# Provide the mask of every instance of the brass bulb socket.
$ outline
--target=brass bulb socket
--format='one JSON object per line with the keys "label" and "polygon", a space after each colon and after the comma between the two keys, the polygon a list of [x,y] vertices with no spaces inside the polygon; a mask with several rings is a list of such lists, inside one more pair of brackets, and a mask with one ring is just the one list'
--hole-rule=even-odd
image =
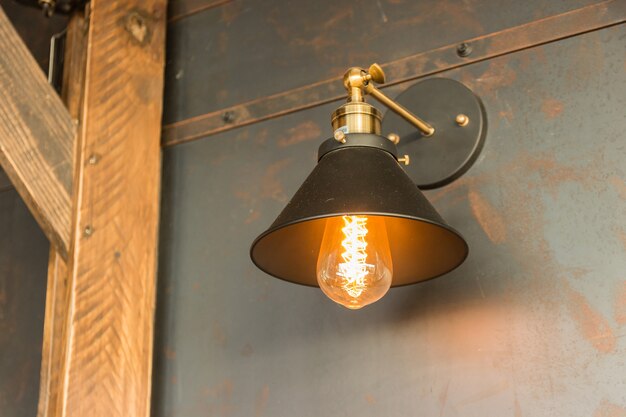
{"label": "brass bulb socket", "polygon": [[382,115],[380,111],[368,103],[362,102],[351,102],[343,105],[333,112],[331,122],[334,131],[343,127],[347,133],[371,133],[381,135],[381,125]]}

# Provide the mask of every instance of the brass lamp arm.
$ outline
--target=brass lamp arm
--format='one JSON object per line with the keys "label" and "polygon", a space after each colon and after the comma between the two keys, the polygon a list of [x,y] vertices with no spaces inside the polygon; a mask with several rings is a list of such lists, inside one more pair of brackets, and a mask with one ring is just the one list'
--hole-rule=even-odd
{"label": "brass lamp arm", "polygon": [[416,116],[405,108],[388,97],[370,83],[365,84],[365,92],[375,98],[380,102],[415,126],[421,131],[424,136],[430,136],[434,134],[435,130],[433,126]]}
{"label": "brass lamp arm", "polygon": [[354,67],[349,69],[344,76],[344,85],[349,95],[349,102],[363,102],[363,94],[369,94],[415,126],[422,132],[424,136],[431,136],[435,131],[433,126],[416,116],[406,109],[385,95],[372,84],[375,82],[381,84],[385,82],[385,76],[381,67],[376,63],[371,65],[367,71],[361,68]]}

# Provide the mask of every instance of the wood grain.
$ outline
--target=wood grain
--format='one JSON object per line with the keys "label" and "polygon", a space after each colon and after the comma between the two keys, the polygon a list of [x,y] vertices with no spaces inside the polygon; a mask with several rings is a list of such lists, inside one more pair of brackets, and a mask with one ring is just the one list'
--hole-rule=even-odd
{"label": "wood grain", "polygon": [[72,162],[75,133],[76,129],[68,112],[53,88],[49,86],[42,71],[21,40],[0,7],[0,98],[0,163],[47,236],[63,256],[67,254],[70,234],[71,216]]}
{"label": "wood grain", "polygon": [[[62,373],[68,346],[68,330],[71,294],[71,288],[69,284],[69,270],[66,262],[52,246],[51,246],[48,269],[46,304],[42,350],[42,359],[40,375],[40,388],[38,410],[38,417],[54,416],[63,396],[60,384],[63,382]],[[80,121],[82,105],[84,80],[86,66],[87,36],[88,25],[82,12],[77,12],[72,17],[67,27],[66,50],[64,59],[63,90],[61,96],[72,118]],[[77,222],[77,214],[75,211],[72,215],[72,224]],[[77,195],[79,184],[75,183],[75,191],[72,195]],[[75,241],[75,233],[70,241]],[[75,163],[75,168],[80,165]]]}
{"label": "wood grain", "polygon": [[48,268],[48,275],[46,295],[46,302],[42,348],[42,354],[38,411],[38,417],[54,416],[61,396],[60,385],[62,381],[62,367],[64,363],[65,351],[67,347],[66,325],[69,312],[70,288],[68,284],[68,272],[67,265],[55,249],[51,246]]}
{"label": "wood grain", "polygon": [[[160,179],[160,126],[162,107],[166,0],[141,0],[118,1],[92,0],[86,50],[86,66],[82,94],[74,194],[74,218],[65,285],[59,278],[64,266],[54,266],[56,255],[51,255],[49,279],[56,281],[48,298],[47,314],[55,318],[46,321],[48,361],[44,357],[47,388],[40,400],[40,417],[149,417],[152,358]],[[76,98],[71,94],[67,96],[68,106]]]}

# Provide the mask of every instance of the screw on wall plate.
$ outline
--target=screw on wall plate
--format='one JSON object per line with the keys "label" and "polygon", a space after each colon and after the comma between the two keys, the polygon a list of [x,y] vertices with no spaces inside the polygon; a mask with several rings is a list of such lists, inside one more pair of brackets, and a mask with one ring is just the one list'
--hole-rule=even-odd
{"label": "screw on wall plate", "polygon": [[85,237],[89,237],[90,236],[93,234],[93,229],[91,225],[86,225],[88,226],[85,226],[83,233]]}
{"label": "screw on wall plate", "polygon": [[227,124],[233,123],[235,120],[235,116],[234,112],[230,111],[227,111],[223,113],[222,118],[223,122]]}
{"label": "screw on wall plate", "polygon": [[93,154],[89,157],[88,162],[91,165],[95,165],[98,161],[99,160],[98,155],[94,154]]}
{"label": "screw on wall plate", "polygon": [[469,117],[464,114],[458,114],[455,119],[455,121],[459,126],[463,127],[469,124]]}
{"label": "screw on wall plate", "polygon": [[404,157],[398,158],[398,162],[403,163],[405,165],[409,165],[410,163],[410,159],[409,155],[404,154],[406,155],[402,156]]}
{"label": "screw on wall plate", "polygon": [[457,55],[461,57],[466,57],[470,55],[472,51],[472,48],[470,44],[464,42],[464,43],[459,44],[457,47]]}
{"label": "screw on wall plate", "polygon": [[398,134],[394,133],[389,133],[387,136],[387,137],[390,141],[396,145],[400,142],[400,137]]}

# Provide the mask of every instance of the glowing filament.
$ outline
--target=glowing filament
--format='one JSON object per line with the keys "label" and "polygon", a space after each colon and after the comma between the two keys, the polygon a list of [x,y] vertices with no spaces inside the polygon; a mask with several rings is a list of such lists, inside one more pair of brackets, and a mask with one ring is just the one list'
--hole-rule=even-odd
{"label": "glowing filament", "polygon": [[343,230],[344,238],[341,244],[345,250],[341,255],[344,262],[339,264],[337,274],[345,279],[343,287],[350,296],[356,298],[360,296],[367,287],[365,279],[368,273],[368,269],[374,266],[366,263],[367,257],[366,249],[367,245],[365,238],[368,232],[366,225],[367,221],[367,217],[355,216],[343,216],[344,224]]}

